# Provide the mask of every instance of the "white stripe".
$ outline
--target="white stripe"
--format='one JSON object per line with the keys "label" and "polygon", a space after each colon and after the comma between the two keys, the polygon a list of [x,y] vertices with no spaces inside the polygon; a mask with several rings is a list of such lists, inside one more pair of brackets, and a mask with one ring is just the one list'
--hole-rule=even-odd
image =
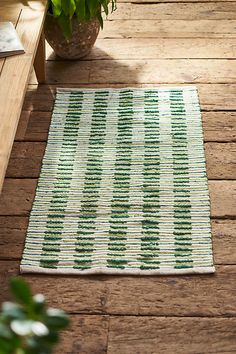
{"label": "white stripe", "polygon": [[[106,122],[104,148],[103,153],[101,157],[102,163],[102,179],[100,183],[99,192],[99,197],[97,210],[96,215],[97,215],[96,219],[95,240],[93,246],[94,250],[91,257],[92,263],[91,267],[96,267],[99,262],[99,255],[101,252],[107,255],[109,236],[108,232],[110,228],[109,220],[109,216],[111,212],[111,205],[113,185],[114,177],[115,163],[115,159],[116,153],[115,149],[109,149],[115,147],[116,143],[118,120],[118,113],[119,101],[113,101],[114,93],[110,92],[106,102],[108,103],[107,110],[107,115],[109,116],[111,108],[115,109],[114,110],[113,117],[115,118],[112,127]],[[107,238],[102,242],[96,236],[102,237],[106,232]],[[108,214],[104,224],[102,222],[104,219],[104,214]]]}
{"label": "white stripe", "polygon": [[[204,242],[208,248],[212,264],[212,252],[210,216],[209,194],[208,190],[206,173],[205,166],[203,168],[203,176],[197,179],[194,169],[191,164],[189,166],[189,170],[190,198],[192,207],[190,215],[191,215],[192,230],[191,231],[193,243],[196,245],[192,249],[192,258],[195,262],[196,258],[196,253],[199,253],[199,249],[196,244],[197,242]],[[202,161],[206,161],[205,160],[203,145],[203,141],[201,121],[201,115],[200,110],[193,114],[194,106],[198,105],[198,101],[197,92],[187,92],[183,91],[183,97],[185,104],[186,118],[187,123],[188,147],[188,153],[191,158],[196,150],[196,149],[200,150]],[[202,230],[202,235],[199,235],[199,218],[196,217],[195,210],[198,208],[202,208],[206,216],[202,219],[203,223],[202,225],[205,226],[205,230]],[[189,138],[189,136],[193,131],[190,120],[192,120],[194,117],[199,126],[194,127],[194,131],[201,135],[201,137],[198,142]],[[196,204],[195,190],[200,188],[205,197],[203,199],[200,195]],[[191,103],[186,104],[191,98]],[[204,241],[201,237],[204,236]]]}
{"label": "white stripe", "polygon": [[[132,142],[133,146],[131,160],[130,180],[129,197],[129,204],[134,205],[130,209],[128,214],[127,231],[127,237],[126,246],[125,259],[130,260],[127,265],[129,267],[140,267],[141,263],[139,254],[140,254],[141,243],[142,229],[142,224],[140,218],[136,219],[135,212],[140,212],[140,215],[142,215],[143,200],[143,189],[139,187],[143,182],[143,173],[144,151],[144,147],[139,150],[135,147],[137,142],[143,146],[145,145],[145,136],[144,123],[145,119],[144,98],[144,93],[143,91],[138,94],[136,93],[133,98],[133,106],[132,108],[134,112],[133,118],[132,131]],[[141,165],[138,170],[135,162],[137,158],[137,154],[140,161]],[[135,224],[135,233],[132,233],[133,227],[132,223]],[[136,256],[133,260],[132,254],[135,250]],[[137,132],[137,127],[142,129]],[[139,104],[139,109],[137,110],[136,108]],[[140,106],[140,99],[142,99]],[[134,122],[137,121],[138,125]]]}
{"label": "white stripe", "polygon": [[[173,166],[173,158],[172,154],[173,152],[172,148],[173,144],[171,136],[171,114],[169,98],[170,94],[168,91],[159,92],[159,119],[160,141],[159,149],[160,153],[160,195],[159,224],[159,231],[160,237],[159,246],[160,250],[159,255],[160,267],[162,267],[165,262],[166,258],[165,250],[166,252],[166,244],[165,242],[166,238],[165,233],[167,225],[166,224],[167,222],[170,235],[173,235],[174,225],[174,209],[173,174],[173,168],[170,173],[166,171],[166,160],[171,161]],[[171,251],[175,250],[175,246],[174,242],[175,240],[173,236],[168,248]],[[170,146],[168,153],[165,149],[165,144]],[[164,135],[163,136],[162,132],[167,130],[168,134]],[[172,257],[173,261],[173,267],[175,264],[175,257]],[[170,214],[166,220],[166,213]],[[166,189],[169,189],[168,194],[166,193]]]}

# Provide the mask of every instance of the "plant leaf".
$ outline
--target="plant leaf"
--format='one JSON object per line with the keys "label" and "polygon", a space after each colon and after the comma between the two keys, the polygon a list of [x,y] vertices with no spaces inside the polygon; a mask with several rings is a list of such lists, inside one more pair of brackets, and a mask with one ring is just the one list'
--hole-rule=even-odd
{"label": "plant leaf", "polygon": [[76,0],[76,14],[78,19],[82,22],[86,21],[85,20],[86,14],[85,4],[85,0]]}
{"label": "plant leaf", "polygon": [[72,26],[70,18],[67,16],[62,12],[60,16],[58,18],[58,22],[61,29],[64,35],[68,42],[72,35]]}
{"label": "plant leaf", "polygon": [[17,277],[10,279],[10,288],[12,293],[16,299],[17,300],[23,304],[27,306],[31,305],[32,303],[32,294],[30,288],[26,282],[21,278]]}
{"label": "plant leaf", "polygon": [[106,0],[105,0],[102,2],[102,6],[106,15],[107,17],[109,12],[108,8],[108,4]]}
{"label": "plant leaf", "polygon": [[60,16],[62,9],[62,7],[61,0],[51,0],[52,6],[53,16],[56,17]]}
{"label": "plant leaf", "polygon": [[97,13],[97,17],[99,21],[101,28],[102,30],[103,28],[103,19],[101,15],[101,13],[99,10]]}

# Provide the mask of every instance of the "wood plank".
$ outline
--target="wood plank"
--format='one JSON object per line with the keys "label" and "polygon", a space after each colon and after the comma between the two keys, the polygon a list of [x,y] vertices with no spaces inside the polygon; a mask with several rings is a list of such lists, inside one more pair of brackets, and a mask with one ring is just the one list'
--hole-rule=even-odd
{"label": "wood plank", "polygon": [[[208,58],[215,59],[219,58],[224,59],[234,59],[236,51],[235,39],[229,38],[219,39],[221,38],[164,38],[117,38],[115,39],[98,39],[89,55],[88,55],[80,61],[89,60],[105,60],[130,59],[136,59],[140,58],[145,59],[168,59],[172,58],[177,59],[183,59],[187,58],[197,59]],[[46,49],[46,54],[47,60],[63,60],[56,56],[53,50],[47,42]]]}
{"label": "wood plank", "polygon": [[235,328],[236,322],[235,318],[173,318],[141,317],[131,317],[126,316],[122,317],[111,317],[109,325],[108,354],[128,354],[132,353],[143,354],[158,353],[155,351],[158,347],[158,352],[165,354],[173,353],[177,354],[216,353],[222,353],[227,354],[236,352]]}
{"label": "wood plank", "polygon": [[[202,114],[204,135],[204,142],[236,142],[236,112],[203,112]],[[48,132],[50,124],[51,118],[51,112],[29,111],[22,111],[21,117],[19,122],[17,131],[15,139],[17,141],[47,141]]]}
{"label": "wood plank", "polygon": [[206,143],[205,146],[206,162],[208,179],[219,179],[219,180],[223,179],[227,180],[228,179],[236,179],[236,143]]}
{"label": "wood plank", "polygon": [[31,210],[36,188],[37,184],[37,179],[5,179],[1,195],[0,196],[0,215],[29,215],[30,210]]}
{"label": "wood plank", "polygon": [[[162,3],[167,1],[165,0],[117,0],[118,4],[121,3],[134,3],[141,4],[146,3],[147,5],[153,3]],[[188,2],[193,3],[211,2],[215,3],[222,2],[233,2],[236,0],[168,0],[168,2],[175,2],[179,3],[184,2],[184,3]],[[13,1],[15,0],[10,0]]]}
{"label": "wood plank", "polygon": [[236,112],[203,112],[202,115],[203,122],[204,140],[207,141],[230,142],[236,142]]}
{"label": "wood plank", "polygon": [[[236,110],[236,84],[197,84],[196,86],[199,91],[200,105],[202,110],[213,111],[224,110],[228,111],[232,110]],[[29,85],[28,89],[24,103],[24,110],[29,111],[52,111],[55,97],[55,92],[57,85]],[[87,85],[69,84],[65,84],[61,83],[59,87],[81,87],[94,88],[113,87],[117,88],[122,87],[127,87],[127,84],[93,84]],[[132,84],[133,87],[159,87],[161,83],[156,83],[154,84]],[[160,86],[169,86],[164,84]],[[173,86],[174,84],[170,85]]]}
{"label": "wood plank", "polygon": [[23,6],[19,5],[17,5],[14,7],[7,5],[3,7],[1,1],[0,8],[0,22],[11,21],[15,27],[17,23],[17,22],[21,12],[21,10]]}
{"label": "wood plank", "polygon": [[69,65],[67,61],[49,61],[46,68],[47,76],[47,83],[52,84],[88,84],[106,84],[123,83],[129,85],[140,83],[157,84],[155,83],[170,84],[211,83],[234,83],[236,80],[236,65],[235,61],[227,60],[217,60],[213,59],[209,60],[199,59],[175,59],[169,60],[165,59],[153,60],[143,60],[112,60],[76,61]]}
{"label": "wood plank", "polygon": [[134,3],[130,3],[119,3],[117,6],[117,10],[108,16],[108,20],[143,20],[141,19],[150,20],[180,20],[184,19],[189,21],[190,20],[222,20],[220,19],[227,20],[225,19],[231,20],[236,19],[236,2],[225,2],[213,3],[209,2],[173,3],[148,3],[148,4],[136,2]]}
{"label": "wood plank", "polygon": [[[20,39],[24,47],[26,54],[19,56],[10,57],[5,60],[4,66],[4,70],[2,70],[0,78],[0,114],[1,118],[0,125],[0,191],[2,186],[9,157],[17,127],[24,96],[29,75],[33,62],[35,49],[37,46],[39,34],[41,32],[45,9],[41,4],[41,8],[35,11],[29,7],[22,10],[17,26],[17,31]],[[30,32],[28,29],[30,19],[31,23]]]}
{"label": "wood plank", "polygon": [[[32,208],[32,204],[34,197],[37,183],[37,179],[18,179],[6,178],[4,184],[2,193],[0,197],[0,215],[10,215],[27,216]],[[236,215],[236,181],[215,181],[211,180],[213,181],[209,181],[209,187],[211,202],[211,217],[224,218],[234,218]]]}
{"label": "wood plank", "polygon": [[39,84],[45,83],[46,79],[46,71],[45,64],[46,66],[45,59],[46,61],[45,42],[45,38],[44,33],[41,33],[41,34],[34,61],[34,67],[37,80]]}
{"label": "wood plank", "polygon": [[[41,165],[45,150],[46,145],[45,142],[15,142],[13,146],[12,153],[9,162],[6,177],[17,178],[35,178],[40,176]],[[236,161],[236,143],[205,143],[205,149],[207,165],[207,174],[209,179],[236,179],[236,171],[235,167]]]}
{"label": "wood plank", "polygon": [[[27,229],[28,225],[28,217],[8,216],[0,216],[0,259],[8,259],[17,260],[21,259]],[[236,264],[236,220],[212,220],[212,232],[213,240],[214,258],[215,264],[222,264],[226,265],[231,264]]]}
{"label": "wood plank", "polygon": [[[229,266],[218,266],[215,274],[207,275],[159,276],[110,276],[106,275],[94,276],[68,276],[63,275],[57,276],[29,274],[24,274],[24,278],[28,280],[32,287],[35,293],[39,292],[45,294],[50,306],[60,307],[71,313],[98,313],[118,315],[141,315],[145,316],[149,315],[162,316],[236,316],[236,303],[234,300],[236,289],[236,266],[231,265]],[[0,302],[9,298],[8,289],[8,279],[19,272],[19,262],[12,261],[0,261],[0,276],[2,283],[0,290]]]}
{"label": "wood plank", "polygon": [[45,151],[46,143],[32,142],[23,143],[19,142],[15,142],[13,145],[12,151],[7,170],[6,177],[15,177],[19,178],[23,177],[24,178],[28,177],[33,178],[39,177],[43,157]]}
{"label": "wood plank", "polygon": [[79,354],[77,353],[86,354],[107,354],[107,342],[109,326],[109,316],[94,315],[90,316],[82,315],[76,315],[70,316],[71,322],[70,327],[62,333],[61,342],[55,349],[55,353],[72,354]]}
{"label": "wood plank", "polygon": [[5,259],[21,259],[27,229],[28,225],[28,217],[7,216],[9,217],[0,216],[0,258]]}
{"label": "wood plank", "polygon": [[212,220],[212,227],[213,243],[214,259],[217,264],[226,264],[223,260],[227,260],[227,264],[231,264],[235,264],[236,260],[236,220]]}
{"label": "wood plank", "polygon": [[183,20],[116,20],[114,21],[106,21],[103,31],[100,31],[99,38],[236,38],[236,20],[193,20],[189,21]]}
{"label": "wood plank", "polygon": [[209,189],[211,205],[211,217],[230,218],[235,217],[236,211],[236,181],[209,181],[208,186],[209,184]]}

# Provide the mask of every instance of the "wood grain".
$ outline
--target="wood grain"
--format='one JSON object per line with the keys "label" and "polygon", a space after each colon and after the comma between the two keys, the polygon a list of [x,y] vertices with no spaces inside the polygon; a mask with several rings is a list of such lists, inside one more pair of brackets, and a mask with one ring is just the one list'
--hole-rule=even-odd
{"label": "wood grain", "polygon": [[225,2],[213,3],[209,2],[173,3],[158,3],[160,2],[146,4],[138,1],[134,3],[118,3],[117,10],[108,16],[109,20],[156,20],[188,20],[186,21],[195,20],[199,20],[203,19],[208,20],[232,20],[236,19],[236,2]]}
{"label": "wood grain", "polygon": [[205,146],[206,163],[207,169],[207,173],[208,179],[236,179],[236,143],[206,143]]}
{"label": "wood grain", "polygon": [[51,84],[83,84],[87,83],[94,84],[104,84],[125,83],[129,85],[140,83],[144,83],[155,84],[159,82],[169,84],[214,83],[234,83],[236,80],[236,62],[229,60],[217,60],[213,59],[206,61],[202,59],[198,59],[146,60],[98,60],[90,61],[74,62],[70,65],[65,61],[49,61],[47,65],[47,82]]}
{"label": "wood grain", "polygon": [[[200,0],[118,0],[118,10],[107,20],[91,53],[79,62],[68,63],[56,57],[47,44],[47,84],[37,86],[35,75],[31,79],[16,136],[17,141],[14,145],[3,193],[0,199],[0,302],[9,298],[7,284],[10,277],[19,273],[19,261],[21,257],[27,226],[47,137],[55,95],[55,87],[124,87],[128,86],[147,87],[170,85],[194,84],[198,87],[202,113],[208,177],[215,180],[209,181],[211,204],[213,247],[216,273],[210,275],[160,276],[156,277],[106,276],[54,276],[31,274],[23,275],[31,284],[34,292],[44,292],[50,306],[63,308],[71,314],[72,326],[63,333],[62,342],[54,353],[77,354],[174,354],[227,354],[236,352],[235,328],[236,324],[236,189],[235,172],[236,112],[236,68],[235,63],[236,43],[236,1]],[[14,9],[17,0],[1,0],[4,4]]]}
{"label": "wood grain", "polygon": [[[233,2],[236,0],[200,0],[202,1],[196,0],[168,0],[168,2],[173,3],[183,3],[181,2],[187,3],[185,2],[196,3],[194,2],[198,3],[201,2],[201,3],[205,2],[209,3],[211,2],[215,3],[222,2]],[[132,3],[143,4],[143,3],[147,5],[153,3],[160,3],[167,2],[164,0],[118,0],[118,4],[121,3]],[[9,1],[13,1],[15,0],[11,0]]]}
{"label": "wood grain", "polygon": [[104,24],[104,30],[100,31],[99,38],[194,38],[236,38],[236,20],[210,20],[206,19],[202,20],[193,20],[189,21],[185,20],[122,20],[108,21]]}
{"label": "wood grain", "polygon": [[227,354],[236,352],[235,330],[236,322],[236,318],[221,318],[217,319],[205,318],[179,318],[133,317],[124,316],[126,317],[110,317],[109,334],[108,354],[128,354],[132,353],[139,354],[150,354],[161,353],[166,354],[173,353],[177,354],[216,353],[222,353]]}
{"label": "wood grain", "polygon": [[[235,40],[230,38],[221,39],[217,38],[164,38],[118,38],[114,39],[98,39],[89,55],[81,59],[82,61],[87,60],[101,60],[128,59],[133,60],[138,58],[147,59],[184,59],[188,58],[197,59],[207,58],[214,59],[231,59],[235,58],[236,48]],[[46,56],[48,61],[62,60],[61,58],[56,56],[52,48],[47,43],[46,48]]]}
{"label": "wood grain", "polygon": [[[25,93],[29,75],[31,70],[38,41],[41,32],[45,9],[43,6],[41,10],[35,11],[29,7],[23,9],[16,27],[19,37],[25,49],[25,55],[9,57],[5,60],[0,77],[0,114],[1,118],[0,123],[0,192],[2,186],[15,134]],[[31,25],[29,30],[29,20]]]}
{"label": "wood grain", "polygon": [[[236,275],[236,265],[222,266],[217,266],[215,274],[205,275],[161,276],[107,276],[103,275],[97,276],[67,276],[63,275],[57,276],[30,274],[25,274],[24,277],[31,284],[34,293],[42,292],[46,297],[50,306],[62,308],[70,313],[103,314],[148,316],[146,315],[163,316],[236,316],[236,302],[233,300],[235,295],[236,287],[235,279]],[[19,261],[1,261],[0,276],[3,284],[0,289],[0,302],[9,298],[7,283],[11,276],[19,273]]]}
{"label": "wood grain", "polygon": [[204,139],[205,141],[230,142],[236,142],[236,112],[203,112],[202,115],[203,125]]}
{"label": "wood grain", "polygon": [[107,354],[107,344],[109,325],[109,316],[101,316],[95,315],[91,316],[81,315],[76,315],[71,318],[71,323],[70,328],[63,332],[61,342],[55,350],[55,353],[72,354],[79,354],[77,353],[86,354]]}
{"label": "wood grain", "polygon": [[45,59],[46,61],[45,46],[45,40],[44,33],[41,33],[37,49],[35,56],[34,63],[35,75],[36,73],[37,80],[39,84],[45,83],[46,79],[46,66]]}

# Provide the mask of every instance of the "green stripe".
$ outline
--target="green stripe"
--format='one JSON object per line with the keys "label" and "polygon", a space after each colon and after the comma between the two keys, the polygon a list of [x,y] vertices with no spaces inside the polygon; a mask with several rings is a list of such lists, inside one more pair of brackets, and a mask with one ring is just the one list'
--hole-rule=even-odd
{"label": "green stripe", "polygon": [[[89,142],[87,157],[87,169],[85,175],[82,196],[80,212],[78,223],[78,228],[75,246],[75,263],[74,268],[79,269],[86,269],[91,267],[92,260],[91,258],[94,251],[94,232],[96,228],[96,219],[97,213],[101,179],[102,179],[102,163],[103,149],[105,141],[105,133],[108,98],[109,93],[106,91],[99,91],[95,93],[94,102],[94,109],[93,109]],[[90,247],[85,250],[85,239],[84,235],[88,235],[90,239]],[[95,126],[98,131],[98,138],[94,134]],[[94,149],[94,145],[96,145],[96,149]],[[91,169],[91,163],[93,166]],[[84,233],[86,229],[86,234]]]}
{"label": "green stripe", "polygon": [[[64,194],[65,188],[70,188],[71,182],[71,177],[73,170],[73,164],[68,169],[67,161],[63,159],[65,152],[70,161],[74,161],[77,142],[77,135],[74,137],[70,137],[70,142],[75,143],[74,146],[69,149],[65,136],[70,133],[71,118],[70,111],[68,108],[64,125],[62,145],[60,153],[60,161],[58,164],[57,172],[53,188],[53,195],[48,210],[48,220],[46,224],[46,229],[44,232],[44,239],[42,247],[42,252],[40,256],[40,266],[47,268],[57,268],[59,259],[61,235],[64,227],[63,223],[64,216],[69,194]],[[80,114],[76,116],[76,120],[73,121],[74,131],[78,132],[82,104],[83,94],[82,92],[77,95],[77,103],[76,108]],[[54,245],[52,246],[47,242],[53,238],[54,240]],[[70,95],[69,104],[74,95],[72,92]],[[67,166],[66,170],[61,169],[60,167]],[[54,230],[53,234],[51,230],[52,226]]]}
{"label": "green stripe", "polygon": [[149,90],[145,92],[145,99],[144,103],[145,113],[145,119],[144,123],[145,127],[145,145],[143,171],[143,207],[142,211],[143,215],[142,222],[141,251],[140,255],[141,269],[158,269],[160,263],[158,259],[159,245],[158,247],[159,235],[159,223],[158,219],[159,215],[159,191],[160,187],[159,174],[160,163],[159,146],[159,139],[157,138],[159,130],[158,92]]}
{"label": "green stripe", "polygon": [[[116,156],[113,187],[113,195],[111,205],[111,213],[109,222],[110,226],[107,259],[107,266],[110,268],[117,268],[124,269],[127,263],[127,260],[125,256],[127,235],[127,221],[129,217],[130,204],[129,203],[130,172],[132,149],[132,133],[133,107],[133,96],[132,91],[126,90],[121,92],[119,96],[118,119],[118,129],[116,145]],[[113,240],[119,240],[120,248],[118,252],[112,245]],[[124,138],[124,134],[126,134],[125,147],[122,146]],[[122,124],[125,120],[125,126]]]}
{"label": "green stripe", "polygon": [[[191,267],[193,266],[192,253],[192,247],[184,248],[186,247],[178,247],[185,245],[186,239],[189,243],[190,247],[192,238],[191,233],[192,226],[191,219],[191,206],[190,195],[189,172],[188,147],[187,127],[185,107],[183,99],[183,94],[181,90],[170,92],[170,102],[172,130],[173,164],[173,169],[174,179],[173,183],[174,201],[174,214],[175,222],[174,220],[175,250],[175,255],[176,263],[175,268]],[[184,148],[185,153],[179,154],[179,148]],[[180,166],[178,159],[181,155],[181,164]],[[187,174],[181,176],[184,170]],[[183,203],[187,204],[185,208],[183,208]],[[183,188],[183,181],[185,184],[185,188]],[[181,237],[179,236],[177,232],[181,233]],[[179,105],[175,105],[177,101]],[[184,213],[185,217],[181,214]],[[184,241],[182,240],[184,235]]]}

